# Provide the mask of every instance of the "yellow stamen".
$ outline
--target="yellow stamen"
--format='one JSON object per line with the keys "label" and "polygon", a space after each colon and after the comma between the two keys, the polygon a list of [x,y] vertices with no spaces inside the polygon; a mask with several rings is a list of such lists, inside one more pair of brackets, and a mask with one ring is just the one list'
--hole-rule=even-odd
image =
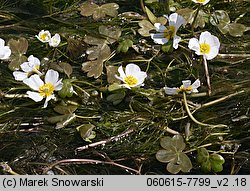
{"label": "yellow stamen", "polygon": [[133,76],[127,76],[124,78],[124,82],[128,85],[131,86],[135,86],[138,82],[138,80]]}
{"label": "yellow stamen", "polygon": [[192,86],[191,85],[186,88],[185,89],[184,85],[181,85],[181,86],[178,91],[179,92],[183,92],[192,91]]}
{"label": "yellow stamen", "polygon": [[211,48],[209,44],[203,43],[204,44],[200,44],[200,52],[203,54],[208,54],[209,53]]}
{"label": "yellow stamen", "polygon": [[49,83],[43,85],[39,88],[39,92],[41,96],[46,97],[51,96],[52,95],[55,88],[53,84]]}
{"label": "yellow stamen", "polygon": [[198,3],[203,3],[207,0],[197,0]]}
{"label": "yellow stamen", "polygon": [[46,41],[48,36],[48,34],[44,33],[42,34],[41,34],[39,38],[44,41]]}
{"label": "yellow stamen", "polygon": [[169,40],[173,38],[175,34],[175,29],[176,31],[175,26],[172,25],[167,27],[166,28],[163,33],[165,34],[163,34],[165,38]]}

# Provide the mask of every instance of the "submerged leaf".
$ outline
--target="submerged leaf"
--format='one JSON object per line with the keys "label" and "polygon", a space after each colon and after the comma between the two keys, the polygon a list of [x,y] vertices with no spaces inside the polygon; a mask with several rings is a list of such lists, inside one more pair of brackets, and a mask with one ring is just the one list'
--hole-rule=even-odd
{"label": "submerged leaf", "polygon": [[119,43],[119,46],[117,48],[117,52],[121,52],[126,53],[127,52],[129,48],[133,46],[133,41],[129,39],[127,39]]}
{"label": "submerged leaf", "polygon": [[113,104],[113,105],[117,105],[118,104],[123,100],[126,95],[125,92],[118,92],[120,93],[115,93],[110,95],[107,97],[107,101],[114,103]]}
{"label": "submerged leaf", "polygon": [[60,114],[64,114],[62,115],[67,114],[73,114],[77,108],[77,106],[73,105],[68,105],[64,104],[66,105],[58,105],[54,108],[54,112],[55,111]]}
{"label": "submerged leaf", "polygon": [[68,77],[69,78],[73,71],[72,66],[69,64],[65,62],[61,62],[60,61],[59,66],[61,66],[61,68],[62,68],[64,72]]}
{"label": "submerged leaf", "polygon": [[231,36],[238,37],[242,36],[243,34],[247,29],[248,28],[244,25],[239,23],[232,23],[228,24],[228,27],[229,33]]}
{"label": "submerged leaf", "polygon": [[73,121],[76,117],[77,116],[73,113],[74,114],[68,114],[57,116],[51,117],[47,119],[48,122],[54,124],[56,123],[56,127],[54,128],[59,129],[65,127]]}

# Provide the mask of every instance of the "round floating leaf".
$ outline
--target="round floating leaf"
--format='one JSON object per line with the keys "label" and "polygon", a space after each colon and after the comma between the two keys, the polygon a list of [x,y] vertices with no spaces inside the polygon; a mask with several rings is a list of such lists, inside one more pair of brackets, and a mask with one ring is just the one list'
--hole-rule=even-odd
{"label": "round floating leaf", "polygon": [[184,140],[182,136],[180,135],[174,135],[172,139],[172,146],[176,148],[175,149],[178,151],[181,151],[185,149],[186,143],[185,145]]}
{"label": "round floating leaf", "polygon": [[138,32],[141,36],[148,37],[150,36],[150,30],[152,30],[156,28],[151,24],[153,23],[151,23],[147,20],[143,20],[138,23],[141,28],[137,30],[139,31]]}
{"label": "round floating leaf", "polygon": [[229,32],[229,25],[227,23],[221,22],[217,25],[217,26],[219,30],[220,30],[222,34],[225,34]]}
{"label": "round floating leaf", "polygon": [[211,172],[211,164],[209,160],[209,159],[205,160],[201,163],[201,169],[202,171],[208,173],[206,172]]}
{"label": "round floating leaf", "polygon": [[239,23],[232,23],[228,24],[228,27],[229,33],[231,36],[238,37],[242,36],[243,34],[247,29],[248,28],[244,25]]}
{"label": "round floating leaf", "polygon": [[217,10],[213,12],[210,18],[210,23],[215,26],[216,26],[221,23],[228,24],[230,23],[230,18],[227,12],[223,10]]}
{"label": "round floating leaf", "polygon": [[111,44],[117,41],[121,35],[121,29],[119,27],[115,26],[106,26],[103,25],[99,26],[99,32],[102,36],[103,34],[103,37],[107,39],[107,43],[110,44]]}
{"label": "round floating leaf", "polygon": [[156,154],[156,159],[159,161],[163,163],[167,163],[176,159],[177,157],[176,152],[175,152],[171,150],[159,150]]}
{"label": "round floating leaf", "polygon": [[223,169],[223,165],[225,161],[223,157],[221,155],[217,154],[211,154],[210,157],[211,169],[212,167],[213,172],[221,172]]}
{"label": "round floating leaf", "polygon": [[65,62],[60,62],[59,65],[63,70],[64,72],[68,77],[69,78],[73,71],[72,66],[69,64]]}
{"label": "round floating leaf", "polygon": [[122,88],[118,83],[114,83],[112,84],[108,87],[108,91],[111,91],[109,92],[114,91],[119,89],[123,89]]}
{"label": "round floating leaf", "polygon": [[121,92],[109,95],[106,99],[108,99],[106,100],[113,103],[113,105],[116,105],[120,103],[124,98],[126,94],[123,92],[119,93]]}
{"label": "round floating leaf", "polygon": [[97,57],[97,60],[89,61],[83,63],[82,65],[82,69],[84,72],[88,72],[87,75],[88,77],[92,77],[97,78],[102,74],[103,68],[103,62],[107,60],[109,57],[111,53],[109,46],[106,44],[101,44],[103,45],[96,46],[91,49],[92,52],[94,52],[89,54],[91,54],[90,58],[93,59],[96,57]]}
{"label": "round floating leaf", "polygon": [[167,168],[166,168],[168,172],[173,173],[171,174],[175,174],[179,173],[179,172],[181,169],[180,165],[175,164],[170,162],[169,164],[168,162]]}
{"label": "round floating leaf", "polygon": [[179,152],[179,162],[181,167],[181,171],[184,172],[189,172],[192,168],[192,164],[189,158],[186,154],[181,152],[180,154]]}
{"label": "round floating leaf", "polygon": [[63,85],[62,89],[58,92],[59,96],[63,98],[68,97],[72,97],[72,96],[74,92],[73,87],[71,83],[71,81],[72,80],[66,79],[64,80],[63,81]]}
{"label": "round floating leaf", "polygon": [[19,70],[22,63],[27,61],[27,57],[23,55],[27,52],[28,46],[28,42],[25,38],[21,38],[17,40],[13,39],[11,39],[8,41],[8,45],[10,48],[12,53],[10,57],[11,62],[10,63],[8,66],[10,70],[15,71],[15,70]]}
{"label": "round floating leaf", "polygon": [[94,137],[93,130],[95,127],[94,125],[90,124],[81,124],[83,125],[79,126],[76,128],[78,132],[79,132],[81,137],[82,137],[82,139],[89,141],[89,139],[93,139]]}
{"label": "round floating leaf", "polygon": [[28,47],[28,42],[25,38],[21,37],[21,38],[17,40],[13,39],[11,39],[8,41],[8,45],[10,48],[12,52],[12,54],[20,55],[21,54],[26,54]]}
{"label": "round floating leaf", "polygon": [[48,122],[54,124],[56,123],[56,129],[58,129],[62,128],[66,126],[73,121],[76,117],[76,115],[74,114],[64,114],[66,115],[54,116],[47,119]]}
{"label": "round floating leaf", "polygon": [[103,18],[107,15],[113,17],[117,16],[118,12],[117,9],[119,9],[119,5],[115,3],[109,3],[99,6],[97,4],[90,2],[86,2],[82,4],[80,8],[80,14],[84,16],[89,16],[93,15],[93,19],[96,20]]}
{"label": "round floating leaf", "polygon": [[119,80],[114,76],[117,75],[118,75],[118,67],[116,66],[106,66],[107,76],[107,80],[109,84],[111,84],[116,83],[116,84],[120,82],[120,80]]}
{"label": "round floating leaf", "polygon": [[172,138],[168,136],[164,137],[160,139],[160,144],[163,148],[168,150],[172,145]]}
{"label": "round floating leaf", "polygon": [[77,108],[77,106],[73,105],[58,105],[54,108],[54,112],[55,111],[60,114],[73,114]]}
{"label": "round floating leaf", "polygon": [[91,45],[100,45],[105,43],[107,41],[105,39],[91,36],[87,35],[84,37],[84,42]]}

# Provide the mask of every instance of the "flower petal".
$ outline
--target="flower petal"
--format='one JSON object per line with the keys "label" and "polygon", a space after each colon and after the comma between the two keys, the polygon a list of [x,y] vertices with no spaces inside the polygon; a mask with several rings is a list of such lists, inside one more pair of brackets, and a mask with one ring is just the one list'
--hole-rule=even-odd
{"label": "flower petal", "polygon": [[163,36],[163,33],[157,33],[159,34],[155,33],[157,34],[151,34],[151,38],[153,39],[156,44],[166,44],[169,40]]}
{"label": "flower petal", "polygon": [[59,73],[56,71],[51,69],[49,70],[48,70],[45,76],[45,82],[46,84],[49,83],[53,84],[55,86],[57,84],[59,76]]}
{"label": "flower petal", "polygon": [[24,62],[24,63],[20,65],[21,68],[24,72],[29,73],[27,72],[32,72],[33,68],[32,70],[32,67],[31,67],[29,62]]}
{"label": "flower petal", "polygon": [[160,23],[155,23],[154,25],[156,29],[157,32],[164,32],[166,29],[166,27]]}
{"label": "flower petal", "polygon": [[192,92],[198,92],[197,88],[201,87],[200,86],[200,81],[198,78],[192,85]]}
{"label": "flower petal", "polygon": [[162,88],[164,89],[166,94],[169,95],[173,95],[178,94],[178,92],[179,88],[174,88],[176,87],[173,88],[167,87]]}
{"label": "flower petal", "polygon": [[118,69],[118,71],[120,75],[120,77],[118,79],[124,80],[122,79],[126,77],[126,75],[125,74],[122,66],[121,65]]}
{"label": "flower petal", "polygon": [[61,90],[63,86],[62,79],[60,79],[55,85],[55,91],[57,91]]}
{"label": "flower petal", "polygon": [[60,44],[61,40],[60,35],[56,33],[50,40],[49,43],[50,46],[55,47],[56,47]]}
{"label": "flower petal", "polygon": [[43,96],[39,95],[41,94],[37,92],[27,91],[27,93],[28,97],[35,101],[35,102],[39,102],[40,101],[43,99]]}
{"label": "flower petal", "polygon": [[46,108],[47,107],[48,103],[51,99],[55,99],[55,97],[53,93],[51,96],[46,97],[45,102],[43,108]]}
{"label": "flower petal", "polygon": [[146,72],[141,72],[139,73],[138,73],[136,77],[137,77],[138,82],[136,86],[143,86],[143,83],[145,79],[147,76]]}
{"label": "flower petal", "polygon": [[180,37],[176,35],[173,40],[173,48],[177,49],[178,47],[179,42],[181,41],[181,37]]}
{"label": "flower petal", "polygon": [[0,47],[0,58],[1,60],[5,60],[9,59],[9,58],[11,54],[11,49],[7,46],[2,46],[4,47]]}
{"label": "flower petal", "polygon": [[194,38],[191,38],[189,41],[188,48],[197,52],[201,51],[200,50],[200,45],[198,39]]}
{"label": "flower petal", "polygon": [[40,66],[40,60],[36,57],[35,57],[32,55],[31,54],[28,58],[28,60],[31,64],[31,66]]}
{"label": "flower petal", "polygon": [[15,79],[15,80],[19,81],[23,81],[23,80],[28,78],[28,73],[19,71],[15,71],[14,70],[13,75]]}
{"label": "flower petal", "polygon": [[182,81],[184,88],[188,88],[191,84],[191,81],[189,80],[184,80]]}
{"label": "flower petal", "polygon": [[141,72],[141,71],[140,67],[135,64],[131,63],[132,64],[128,64],[125,69],[125,72],[126,76],[132,76],[137,77],[137,74]]}
{"label": "flower petal", "polygon": [[35,74],[33,75],[29,78],[23,80],[23,82],[27,85],[32,89],[38,91],[41,86],[45,84],[44,83],[40,78],[39,75]]}

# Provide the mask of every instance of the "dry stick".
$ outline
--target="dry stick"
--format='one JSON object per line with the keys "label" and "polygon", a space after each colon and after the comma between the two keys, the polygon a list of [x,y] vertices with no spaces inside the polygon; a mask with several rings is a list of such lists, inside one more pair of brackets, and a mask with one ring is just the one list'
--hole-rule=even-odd
{"label": "dry stick", "polygon": [[58,165],[76,164],[107,164],[115,166],[128,170],[135,172],[136,174],[140,174],[140,172],[139,171],[134,169],[117,163],[110,161],[104,161],[88,159],[67,159],[63,160],[57,161],[53,163],[47,167],[46,168],[43,172],[43,174],[44,174],[54,167]]}
{"label": "dry stick", "polygon": [[81,151],[85,150],[89,148],[95,147],[97,146],[106,144],[113,141],[114,140],[116,140],[128,135],[129,134],[135,131],[133,130],[135,129],[130,129],[116,136],[111,137],[107,139],[93,143],[80,147],[76,148],[76,151]]}
{"label": "dry stick", "polygon": [[208,89],[208,94],[210,97],[211,93],[211,89],[210,78],[209,74],[207,61],[204,55],[203,57],[203,61],[205,69],[205,73]]}

